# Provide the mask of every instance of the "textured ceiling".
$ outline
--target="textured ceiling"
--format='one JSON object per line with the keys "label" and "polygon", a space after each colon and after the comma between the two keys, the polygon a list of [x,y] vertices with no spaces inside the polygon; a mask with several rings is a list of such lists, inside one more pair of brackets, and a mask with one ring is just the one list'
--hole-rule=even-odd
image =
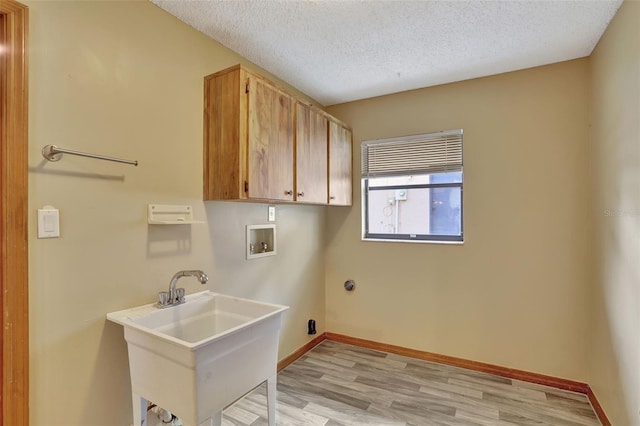
{"label": "textured ceiling", "polygon": [[326,106],[381,95],[517,70],[588,56],[593,49],[623,0],[477,1],[331,0],[150,0],[155,4],[307,94]]}

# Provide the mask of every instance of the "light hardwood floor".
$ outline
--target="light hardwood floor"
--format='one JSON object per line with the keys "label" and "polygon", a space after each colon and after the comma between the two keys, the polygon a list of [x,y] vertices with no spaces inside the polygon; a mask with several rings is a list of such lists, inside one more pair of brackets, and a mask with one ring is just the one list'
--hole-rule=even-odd
{"label": "light hardwood floor", "polygon": [[[493,426],[534,425],[572,426],[601,425],[585,395],[458,368],[325,340],[278,374],[278,425],[319,425],[332,426],[345,425],[434,425],[465,426],[489,425]],[[223,426],[267,426],[266,393],[264,384],[224,411]]]}

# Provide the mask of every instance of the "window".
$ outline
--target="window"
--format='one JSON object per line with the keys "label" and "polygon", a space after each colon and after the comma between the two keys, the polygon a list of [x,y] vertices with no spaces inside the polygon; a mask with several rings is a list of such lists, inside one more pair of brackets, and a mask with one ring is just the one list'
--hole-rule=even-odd
{"label": "window", "polygon": [[434,241],[463,242],[463,203],[462,130],[457,130],[362,142],[363,239],[369,240]]}

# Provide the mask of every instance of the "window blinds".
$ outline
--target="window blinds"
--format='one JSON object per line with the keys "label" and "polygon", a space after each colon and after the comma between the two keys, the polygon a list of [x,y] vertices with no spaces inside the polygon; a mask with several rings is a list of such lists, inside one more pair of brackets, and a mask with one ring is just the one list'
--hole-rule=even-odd
{"label": "window blinds", "polygon": [[463,130],[457,130],[416,135],[395,138],[366,141],[361,144],[362,154],[361,158],[362,178],[405,175],[411,175],[462,171],[462,142]]}

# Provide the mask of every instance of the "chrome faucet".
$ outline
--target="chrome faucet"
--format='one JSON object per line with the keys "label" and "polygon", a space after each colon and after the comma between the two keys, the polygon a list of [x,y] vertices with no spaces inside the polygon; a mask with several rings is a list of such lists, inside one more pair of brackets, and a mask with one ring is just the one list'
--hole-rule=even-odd
{"label": "chrome faucet", "polygon": [[175,288],[179,278],[192,276],[197,278],[201,284],[206,284],[208,281],[208,276],[203,271],[197,270],[186,270],[177,272],[170,281],[169,290],[158,293],[158,301],[155,305],[159,308],[164,308],[181,304],[185,302],[185,288]]}

